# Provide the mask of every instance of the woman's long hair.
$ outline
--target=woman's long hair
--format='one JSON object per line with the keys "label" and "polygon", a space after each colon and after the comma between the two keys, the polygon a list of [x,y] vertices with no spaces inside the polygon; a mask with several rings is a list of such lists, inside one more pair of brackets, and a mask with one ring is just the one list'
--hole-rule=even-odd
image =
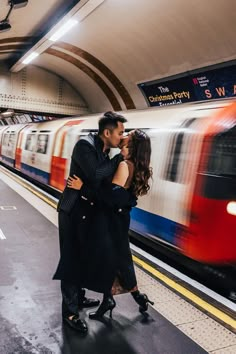
{"label": "woman's long hair", "polygon": [[151,149],[151,144],[150,139],[146,133],[142,130],[136,129],[130,135],[130,140],[128,144],[129,152],[129,159],[133,162],[134,166],[134,174],[133,178],[132,187],[134,193],[137,197],[142,196],[147,194],[150,188],[149,181],[150,177],[152,177],[152,168],[150,167]]}

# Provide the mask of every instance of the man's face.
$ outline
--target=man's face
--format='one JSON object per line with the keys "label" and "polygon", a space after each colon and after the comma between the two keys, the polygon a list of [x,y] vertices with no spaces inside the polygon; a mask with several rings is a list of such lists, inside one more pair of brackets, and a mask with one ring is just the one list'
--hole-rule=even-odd
{"label": "man's face", "polygon": [[117,128],[116,128],[111,131],[110,129],[106,141],[107,139],[107,146],[109,146],[111,148],[116,148],[118,147],[123,136],[124,131],[124,127],[123,123],[119,122]]}

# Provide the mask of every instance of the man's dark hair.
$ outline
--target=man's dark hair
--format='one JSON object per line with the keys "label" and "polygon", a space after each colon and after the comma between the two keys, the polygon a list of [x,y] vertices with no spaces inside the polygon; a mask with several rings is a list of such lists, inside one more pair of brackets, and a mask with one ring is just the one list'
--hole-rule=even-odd
{"label": "man's dark hair", "polygon": [[124,123],[127,122],[127,119],[121,115],[110,111],[109,111],[105,113],[104,112],[103,118],[102,116],[99,120],[99,129],[98,133],[99,135],[102,134],[105,129],[109,129],[112,130],[118,127],[118,122]]}

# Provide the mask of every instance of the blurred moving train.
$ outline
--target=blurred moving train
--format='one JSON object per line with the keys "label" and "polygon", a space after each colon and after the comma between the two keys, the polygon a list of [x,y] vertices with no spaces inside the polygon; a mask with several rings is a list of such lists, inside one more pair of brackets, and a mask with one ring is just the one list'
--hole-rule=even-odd
{"label": "blurred moving train", "polygon": [[[236,264],[236,102],[231,100],[221,101],[216,102],[188,104],[143,110],[128,111],[123,113],[128,120],[126,124],[126,129],[141,128],[148,132],[152,143],[152,155],[153,179],[150,193],[140,199],[137,207],[132,210],[131,229],[144,237],[166,243],[193,259],[214,265]],[[34,179],[61,191],[64,189],[69,169],[72,150],[77,140],[83,135],[97,131],[98,120],[101,115],[97,114],[47,122],[0,127],[0,156],[2,163],[18,170]]]}

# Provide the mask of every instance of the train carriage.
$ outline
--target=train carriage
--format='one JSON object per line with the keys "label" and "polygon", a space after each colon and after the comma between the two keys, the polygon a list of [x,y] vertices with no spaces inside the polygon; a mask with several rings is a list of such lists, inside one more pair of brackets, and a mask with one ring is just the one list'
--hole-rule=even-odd
{"label": "train carriage", "polygon": [[42,183],[48,185],[50,184],[50,180],[52,165],[52,161],[53,151],[55,143],[56,134],[59,128],[65,124],[68,120],[63,119],[59,121],[46,122],[42,123],[36,123],[26,126],[22,132],[22,138],[20,144],[21,155],[20,160],[20,164],[17,165],[20,171]]}
{"label": "train carriage", "polygon": [[[153,179],[150,193],[139,200],[137,207],[132,210],[131,219],[131,229],[144,237],[152,240],[165,242],[189,257],[202,262],[214,264],[236,264],[236,239],[235,235],[236,223],[236,166],[235,162],[236,140],[236,103],[231,100],[221,101],[216,102],[188,104],[176,107],[158,108],[152,108],[147,110],[123,112],[128,121],[126,125],[127,130],[138,128],[146,130],[151,137],[152,151],[151,164],[153,168]],[[15,162],[15,167],[32,177],[59,190],[63,190],[68,176],[71,152],[76,142],[81,136],[97,130],[99,114],[25,126],[21,128],[14,126],[19,130],[17,148],[20,148],[19,158]],[[9,126],[3,133],[3,142],[5,131],[11,132],[14,128]],[[6,156],[6,148],[3,144],[2,157]]]}

